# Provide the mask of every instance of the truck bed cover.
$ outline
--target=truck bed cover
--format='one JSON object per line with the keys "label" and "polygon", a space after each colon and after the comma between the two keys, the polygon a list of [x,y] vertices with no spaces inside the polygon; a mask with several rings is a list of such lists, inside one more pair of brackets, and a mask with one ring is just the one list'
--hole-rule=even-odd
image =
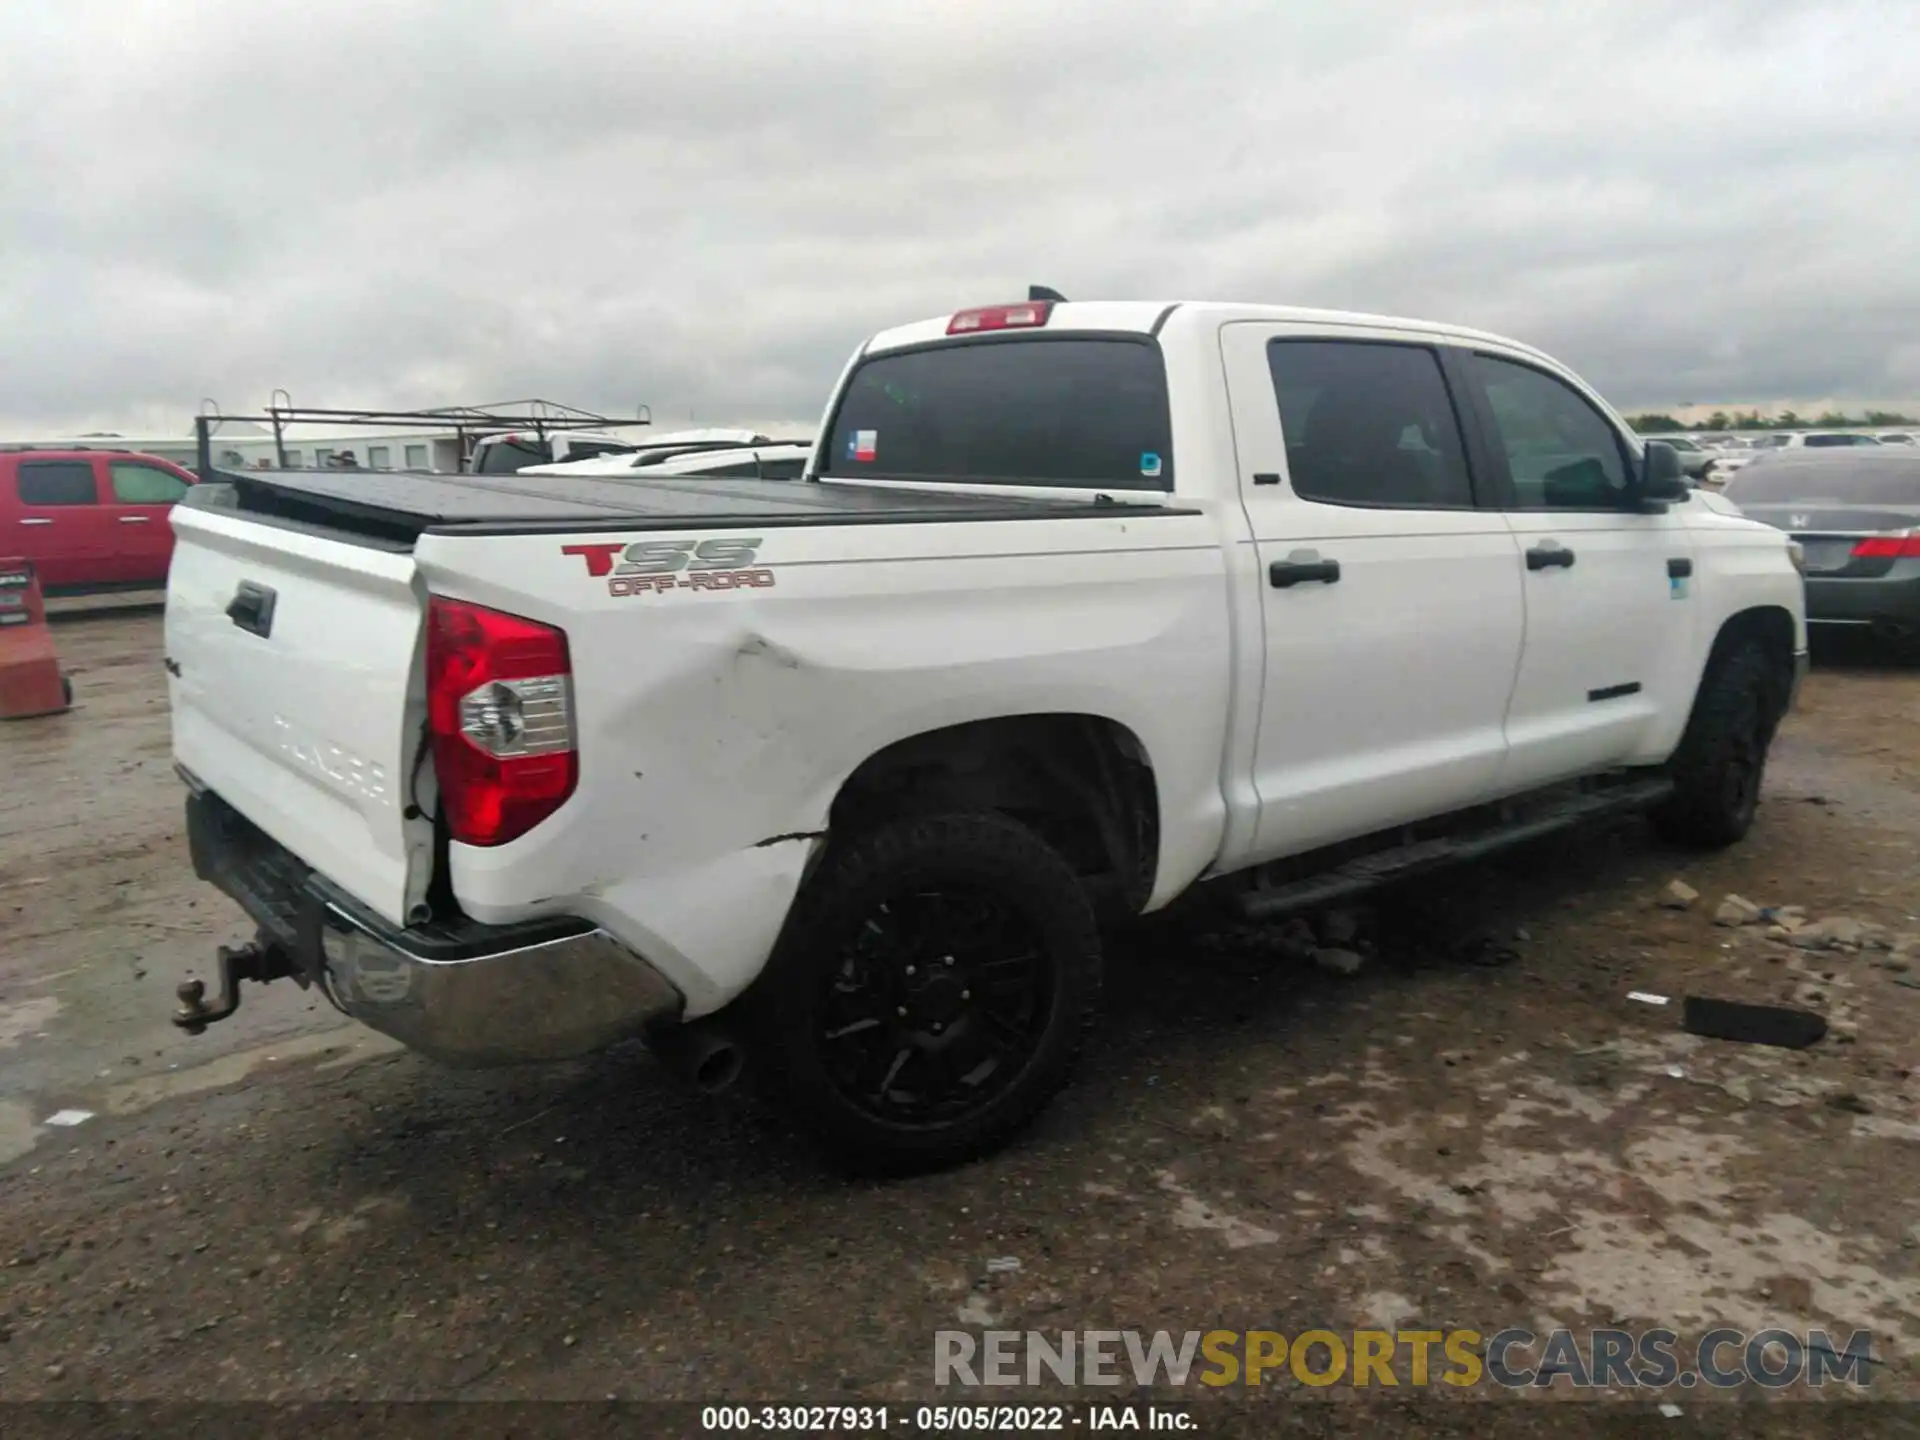
{"label": "truck bed cover", "polygon": [[1163,504],[1118,502],[1104,495],[1093,499],[977,494],[918,489],[894,481],[869,484],[691,476],[432,475],[359,471],[214,471],[208,481],[233,487],[232,500],[190,493],[189,503],[233,508],[259,518],[356,532],[391,542],[410,542],[425,532],[469,534],[692,528],[745,525],[791,526],[1009,520],[1109,516],[1118,508],[1145,514],[1186,513]]}

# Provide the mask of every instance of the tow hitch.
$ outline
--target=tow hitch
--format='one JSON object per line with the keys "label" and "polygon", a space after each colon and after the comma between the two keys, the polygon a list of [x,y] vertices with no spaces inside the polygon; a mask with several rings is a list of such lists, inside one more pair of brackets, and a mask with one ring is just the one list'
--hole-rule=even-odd
{"label": "tow hitch", "polygon": [[181,1006],[172,1016],[173,1024],[194,1036],[203,1033],[208,1025],[229,1018],[239,1007],[239,981],[249,980],[264,984],[276,979],[294,977],[295,969],[290,956],[278,945],[256,942],[240,947],[221,946],[216,950],[217,992],[211,1004],[206,999],[205,981],[195,979],[182,982],[175,990]]}

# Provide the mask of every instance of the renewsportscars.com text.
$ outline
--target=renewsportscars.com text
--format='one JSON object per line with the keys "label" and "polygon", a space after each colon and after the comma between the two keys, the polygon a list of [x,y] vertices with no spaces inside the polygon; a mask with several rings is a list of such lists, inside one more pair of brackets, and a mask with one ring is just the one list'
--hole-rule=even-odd
{"label": "renewsportscars.com text", "polygon": [[1252,1386],[1289,1380],[1310,1386],[1417,1387],[1439,1384],[1464,1388],[1488,1382],[1506,1388],[1617,1388],[1634,1389],[1820,1386],[1833,1381],[1868,1386],[1873,1362],[1871,1333],[1856,1330],[1839,1346],[1824,1332],[1714,1330],[1687,1346],[1672,1329],[1555,1330],[1544,1335],[1508,1327],[1488,1335],[1476,1330],[1306,1330],[1291,1336],[1275,1331],[1067,1331],[940,1331],[935,1334],[934,1382],[941,1386],[1088,1385]]}

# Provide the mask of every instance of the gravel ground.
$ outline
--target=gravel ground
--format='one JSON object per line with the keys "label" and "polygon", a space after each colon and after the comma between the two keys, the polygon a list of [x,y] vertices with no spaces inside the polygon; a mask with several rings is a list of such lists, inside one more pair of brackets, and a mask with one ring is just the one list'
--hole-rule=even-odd
{"label": "gravel ground", "polygon": [[[74,616],[55,629],[80,702],[70,715],[0,728],[0,1399],[143,1401],[659,1400],[891,1405],[957,1400],[931,1383],[936,1330],[1069,1329],[1633,1328],[1872,1331],[1872,1397],[1914,1399],[1920,1336],[1920,1045],[1920,675],[1855,654],[1826,658],[1779,740],[1756,833],[1735,850],[1705,859],[1664,849],[1635,821],[1543,844],[1380,904],[1361,931],[1373,955],[1353,977],[1290,960],[1274,931],[1147,926],[1115,955],[1104,1035],[1071,1091],[1011,1151],[955,1173],[893,1184],[845,1181],[753,1103],[680,1089],[637,1049],[537,1071],[447,1072],[347,1024],[293,986],[250,987],[237,1020],[190,1039],[166,1023],[176,983],[245,929],[237,910],[190,875],[168,745],[157,611]],[[1567,1416],[1568,1391],[1431,1390],[1380,1399],[1274,1375],[1261,1389],[1119,1391],[1119,1400],[1193,1401],[1201,1432],[1545,1434]],[[1803,1053],[1694,1038],[1632,990],[1800,1003],[1828,1017],[1829,1037]],[[1857,949],[1814,950],[1713,919],[1725,894],[1883,927]],[[1764,1409],[1776,1433],[1905,1433],[1908,1412],[1830,1385],[1819,1398]],[[1724,1434],[1760,1413],[1703,1390],[1659,1395]],[[1647,1419],[1651,1397],[1613,1394],[1617,1419]],[[1659,903],[1676,877],[1700,894],[1683,910]],[[653,1412],[669,1428],[699,1429],[692,1412]],[[44,1123],[63,1108],[94,1112],[78,1127]]]}

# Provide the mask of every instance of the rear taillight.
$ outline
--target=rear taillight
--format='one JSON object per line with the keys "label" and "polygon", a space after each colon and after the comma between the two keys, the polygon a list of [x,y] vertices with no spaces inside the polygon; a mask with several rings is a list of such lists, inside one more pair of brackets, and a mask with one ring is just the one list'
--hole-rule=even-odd
{"label": "rear taillight", "polygon": [[443,814],[453,839],[474,846],[497,846],[525,834],[560,807],[577,786],[578,762],[571,709],[570,657],[565,632],[545,624],[460,601],[431,596],[427,624],[427,671],[429,726]]}
{"label": "rear taillight", "polygon": [[1851,552],[1854,558],[1878,558],[1889,559],[1920,558],[1920,530],[1909,530],[1864,538],[1856,542]]}
{"label": "rear taillight", "polygon": [[1030,301],[1016,304],[982,307],[957,312],[951,319],[946,333],[950,335],[1017,328],[1032,328],[1046,326],[1052,306],[1050,301]]}

